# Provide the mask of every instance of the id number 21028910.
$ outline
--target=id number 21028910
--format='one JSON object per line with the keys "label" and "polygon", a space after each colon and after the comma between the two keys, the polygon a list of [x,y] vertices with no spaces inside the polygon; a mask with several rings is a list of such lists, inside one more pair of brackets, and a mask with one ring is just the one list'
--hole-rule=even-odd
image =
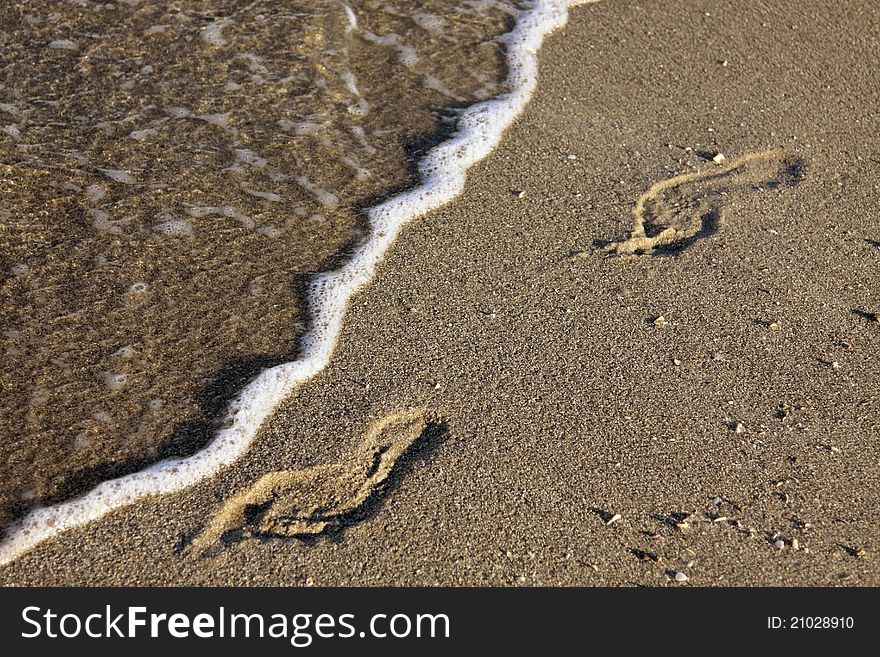
{"label": "id number 21028910", "polygon": [[786,618],[775,616],[769,616],[767,619],[767,625],[768,629],[790,629],[794,630],[803,629],[852,629],[854,626],[854,618],[850,616],[793,616]]}

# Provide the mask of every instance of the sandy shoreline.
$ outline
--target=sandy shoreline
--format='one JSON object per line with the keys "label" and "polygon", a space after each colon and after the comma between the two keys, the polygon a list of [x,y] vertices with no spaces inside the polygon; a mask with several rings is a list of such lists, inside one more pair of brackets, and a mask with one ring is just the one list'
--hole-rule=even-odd
{"label": "sandy shoreline", "polygon": [[[504,88],[504,46],[493,38],[510,29],[510,6],[476,8],[454,26],[429,16],[445,7],[441,0],[419,2],[423,15],[393,15],[370,3],[318,2],[308,11],[288,16],[289,2],[274,0],[258,4],[216,0],[180,7],[159,2],[106,3],[29,0],[0,13],[0,39],[9,62],[0,81],[0,221],[0,288],[4,362],[0,403],[0,447],[0,527],[6,527],[35,508],[53,507],[24,525],[65,524],[59,506],[93,492],[103,482],[140,472],[159,461],[200,453],[221,432],[229,405],[255,377],[277,365],[304,358],[299,343],[319,304],[307,314],[306,279],[349,258],[368,232],[364,209],[417,181],[413,161],[449,131],[451,97],[460,107],[499,95]],[[167,472],[159,478],[172,490],[174,477]]]}
{"label": "sandy shoreline", "polygon": [[[0,572],[3,584],[255,584],[673,585],[679,571],[694,585],[879,585],[880,461],[877,457],[880,327],[868,314],[880,310],[877,106],[877,12],[849,2],[803,15],[783,3],[606,3],[575,9],[566,31],[550,38],[541,53],[539,91],[497,152],[471,171],[464,196],[405,230],[376,282],[355,300],[331,366],[289,400],[243,459],[230,470],[181,494],[145,501],[46,543]],[[392,479],[390,491],[356,522],[325,538],[242,540],[207,556],[174,550],[203,526],[221,502],[269,471],[335,462],[352,451],[372,421],[394,411],[423,406],[442,421]],[[804,159],[804,178],[796,187],[739,187],[719,196],[724,222],[673,257],[604,257],[597,245],[628,236],[635,200],[658,180],[715,166],[703,154],[722,152],[729,158],[774,148]]]}

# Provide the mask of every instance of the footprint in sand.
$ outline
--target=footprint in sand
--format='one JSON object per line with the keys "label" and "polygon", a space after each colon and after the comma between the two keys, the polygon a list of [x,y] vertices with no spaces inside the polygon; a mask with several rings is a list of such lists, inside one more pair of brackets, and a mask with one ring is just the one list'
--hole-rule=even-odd
{"label": "footprint in sand", "polygon": [[250,487],[226,501],[205,528],[193,541],[186,550],[203,552],[232,533],[237,539],[253,536],[298,537],[318,534],[343,524],[347,516],[361,509],[372,495],[381,491],[398,461],[426,431],[429,425],[425,408],[390,414],[374,423],[357,449],[345,459],[335,463],[294,470],[271,472],[261,477]]}
{"label": "footprint in sand", "polygon": [[609,255],[645,254],[656,255],[675,254],[702,238],[712,235],[724,220],[722,201],[724,195],[734,192],[796,186],[804,179],[806,168],[804,160],[796,156],[786,155],[780,150],[769,150],[748,154],[706,171],[683,174],[656,183],[640,196],[633,210],[634,224],[630,236],[625,240],[607,245],[602,250]]}

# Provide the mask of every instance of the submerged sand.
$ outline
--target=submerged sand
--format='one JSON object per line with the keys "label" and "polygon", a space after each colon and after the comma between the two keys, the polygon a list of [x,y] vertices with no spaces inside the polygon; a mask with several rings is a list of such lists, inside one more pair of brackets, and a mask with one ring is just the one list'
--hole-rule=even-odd
{"label": "submerged sand", "polygon": [[[879,11],[856,1],[805,9],[782,2],[602,3],[573,10],[570,25],[544,45],[537,94],[497,152],[472,170],[463,196],[405,230],[373,286],[355,298],[332,365],[280,408],[245,457],[227,471],[182,493],[144,501],[45,543],[0,571],[3,583],[332,585],[367,584],[568,585],[880,585],[880,465],[878,442],[880,236],[876,115]],[[385,488],[336,532],[304,538],[233,533],[207,552],[185,549],[225,502],[267,473],[346,461],[376,419],[410,407],[429,409],[433,429],[400,459]],[[683,173],[711,171],[720,152],[726,160],[777,149],[779,160],[760,172],[738,171],[736,184],[708,185],[699,176],[665,191],[648,205],[647,236],[675,227],[683,237],[670,248],[609,257],[605,247],[633,236],[633,204],[656,183]],[[800,162],[795,178],[784,162]]]}

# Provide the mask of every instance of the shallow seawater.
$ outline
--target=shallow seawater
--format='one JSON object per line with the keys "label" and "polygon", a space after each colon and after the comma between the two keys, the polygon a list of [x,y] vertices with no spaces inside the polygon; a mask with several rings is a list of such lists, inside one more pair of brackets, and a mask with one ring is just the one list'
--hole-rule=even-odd
{"label": "shallow seawater", "polygon": [[230,398],[260,370],[296,357],[298,338],[308,326],[301,293],[304,276],[335,266],[365,236],[364,208],[416,182],[414,162],[455,127],[456,110],[504,93],[505,51],[497,37],[510,30],[526,2],[487,0],[293,0],[116,0],[27,0],[0,6],[0,266],[2,382],[0,420],[0,525],[35,506],[69,499],[99,483],[168,456],[192,453],[209,441]]}

